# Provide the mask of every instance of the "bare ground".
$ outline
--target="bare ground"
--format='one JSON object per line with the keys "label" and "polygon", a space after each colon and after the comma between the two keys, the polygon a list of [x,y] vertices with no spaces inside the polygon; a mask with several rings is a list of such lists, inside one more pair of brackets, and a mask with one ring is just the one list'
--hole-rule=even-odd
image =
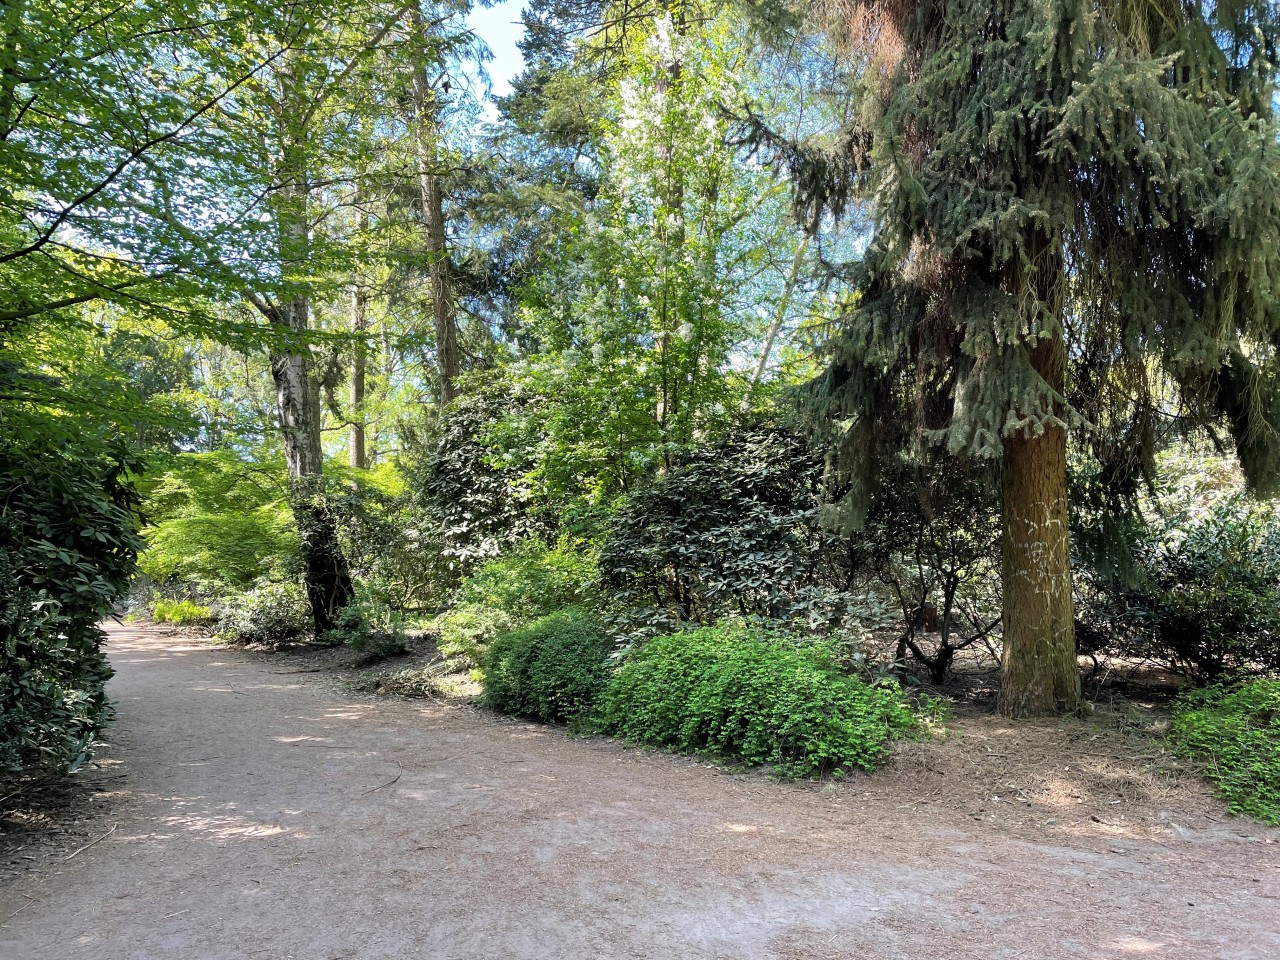
{"label": "bare ground", "polygon": [[961,709],[941,739],[903,745],[882,772],[836,784],[778,784],[756,774],[736,775],[693,761],[489,716],[464,704],[379,698],[352,693],[309,660],[229,650],[143,628],[116,628],[110,645],[119,715],[105,759],[71,786],[25,782],[0,805],[0,959],[9,960],[448,958],[823,958],[1275,958],[1280,954],[1280,834],[1226,815],[1197,779],[1162,752],[1140,707],[1104,711],[1088,722],[1010,725],[977,709]]}

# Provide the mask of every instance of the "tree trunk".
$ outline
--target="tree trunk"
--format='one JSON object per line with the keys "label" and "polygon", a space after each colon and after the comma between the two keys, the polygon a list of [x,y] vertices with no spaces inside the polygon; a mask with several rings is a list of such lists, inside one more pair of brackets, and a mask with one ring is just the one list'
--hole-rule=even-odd
{"label": "tree trunk", "polygon": [[[999,709],[1007,717],[1025,717],[1061,714],[1077,710],[1082,704],[1081,683],[1074,636],[1066,486],[1066,433],[1062,427],[1048,426],[1038,437],[1025,430],[1004,440],[1002,567],[1004,645]],[[1065,344],[1060,334],[1042,339],[1032,353],[1032,363],[1051,386],[1060,387],[1065,360]]]}
{"label": "tree trunk", "polygon": [[[447,406],[457,395],[456,380],[460,369],[455,306],[440,179],[438,150],[439,128],[436,92],[430,86],[425,66],[414,70],[412,88],[415,119],[414,132],[419,172],[421,200],[425,222],[432,303],[440,382],[440,408]],[[410,15],[418,44],[425,50],[427,38],[421,11],[415,6]]]}
{"label": "tree trunk", "polygon": [[358,469],[365,469],[367,465],[366,450],[366,424],[364,412],[366,385],[367,345],[363,337],[367,327],[367,293],[358,282],[352,294],[352,331],[357,335],[354,343],[350,386],[351,394],[350,404],[349,461],[351,466]]}
{"label": "tree trunk", "polygon": [[[312,375],[312,356],[306,337],[309,327],[309,300],[300,292],[287,301],[263,310],[281,335],[281,344],[271,356],[271,370],[277,390],[277,405],[290,484],[291,506],[301,539],[304,581],[317,636],[333,628],[337,612],[351,600],[353,586],[338,539],[336,524],[323,496],[322,481],[321,409],[319,391]],[[285,277],[305,270],[309,254],[309,190],[303,129],[284,133],[280,188],[276,191],[275,210],[280,265]],[[299,115],[297,81],[285,68],[278,120],[284,129]]]}

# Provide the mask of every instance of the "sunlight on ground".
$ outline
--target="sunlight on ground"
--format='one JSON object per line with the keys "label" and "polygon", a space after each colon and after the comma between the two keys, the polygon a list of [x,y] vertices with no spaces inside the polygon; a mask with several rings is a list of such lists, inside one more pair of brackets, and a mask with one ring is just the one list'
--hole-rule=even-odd
{"label": "sunlight on ground", "polygon": [[208,838],[226,840],[257,839],[287,835],[294,839],[305,839],[305,835],[291,828],[274,825],[253,822],[241,817],[193,816],[173,816],[161,818],[160,822],[171,828],[200,834]]}
{"label": "sunlight on ground", "polygon": [[1117,950],[1129,955],[1157,955],[1166,948],[1167,944],[1163,942],[1154,941],[1136,937],[1124,937],[1109,945],[1107,949]]}

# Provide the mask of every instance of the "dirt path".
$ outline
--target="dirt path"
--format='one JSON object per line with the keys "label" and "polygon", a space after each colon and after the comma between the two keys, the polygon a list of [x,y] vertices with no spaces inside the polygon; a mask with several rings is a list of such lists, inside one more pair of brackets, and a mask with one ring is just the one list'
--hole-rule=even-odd
{"label": "dirt path", "polygon": [[1115,833],[998,827],[944,810],[918,814],[910,796],[866,792],[858,784],[799,786],[733,776],[690,762],[493,718],[469,708],[348,696],[283,662],[119,628],[110,641],[119,714],[112,749],[128,784],[103,813],[105,839],[70,858],[54,855],[0,889],[0,956],[5,960],[432,958],[531,960],[854,958],[1272,958],[1280,956],[1280,847],[1261,829],[1230,819],[1214,830],[1171,829],[1167,837],[1116,839]]}

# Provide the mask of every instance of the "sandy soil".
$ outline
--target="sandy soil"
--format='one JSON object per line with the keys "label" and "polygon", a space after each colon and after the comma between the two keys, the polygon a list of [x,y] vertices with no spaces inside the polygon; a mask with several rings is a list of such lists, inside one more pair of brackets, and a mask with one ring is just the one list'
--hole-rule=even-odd
{"label": "sandy soil", "polygon": [[60,831],[11,832],[0,860],[0,956],[5,960],[452,958],[726,958],[1010,958],[1275,958],[1280,952],[1280,834],[1230,817],[1144,737],[1126,737],[1122,723],[1011,725],[983,716],[958,716],[943,741],[906,745],[882,773],[837,784],[780,784],[598,739],[569,739],[557,730],[494,718],[465,705],[364,697],[291,660],[214,647],[137,628],[116,628],[110,641],[119,714],[108,753],[65,802]]}

